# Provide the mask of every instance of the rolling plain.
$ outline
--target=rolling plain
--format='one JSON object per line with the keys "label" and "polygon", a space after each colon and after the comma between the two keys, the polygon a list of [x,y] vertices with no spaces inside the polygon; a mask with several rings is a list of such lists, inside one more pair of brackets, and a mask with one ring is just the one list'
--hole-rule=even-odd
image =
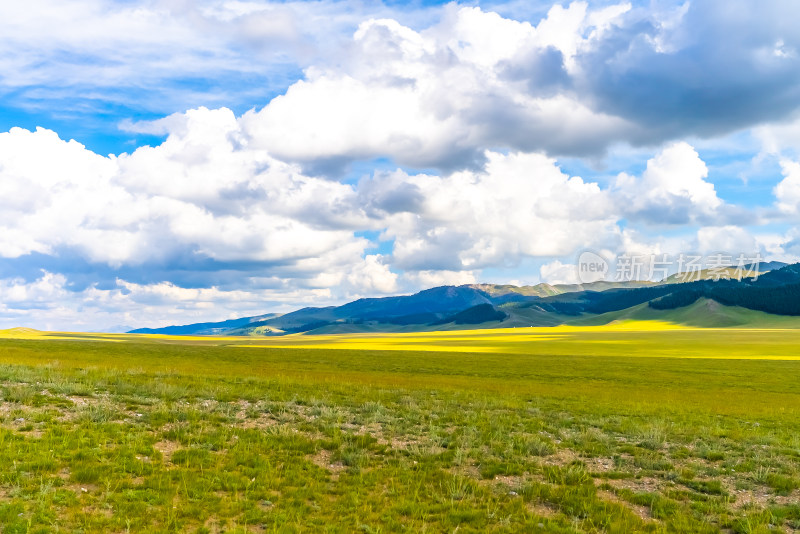
{"label": "rolling plain", "polygon": [[695,328],[662,321],[623,321],[603,326],[571,326],[394,334],[364,334],[267,338],[48,333],[20,329],[0,331],[0,532],[588,532],[793,532],[800,528],[800,329],[782,328]]}

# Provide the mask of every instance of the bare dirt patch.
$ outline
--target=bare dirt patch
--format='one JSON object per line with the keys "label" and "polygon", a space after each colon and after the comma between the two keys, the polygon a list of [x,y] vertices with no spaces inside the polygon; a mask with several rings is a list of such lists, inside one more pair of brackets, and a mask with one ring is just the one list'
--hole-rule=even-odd
{"label": "bare dirt patch", "polygon": [[410,446],[418,444],[416,440],[409,438],[405,438],[395,437],[387,438],[383,436],[375,436],[379,444],[387,446],[394,450],[407,450]]}
{"label": "bare dirt patch", "polygon": [[646,492],[651,493],[660,491],[663,486],[663,481],[657,478],[649,477],[642,477],[638,478],[610,479],[602,481],[613,487],[619,489],[627,489],[634,492]]}
{"label": "bare dirt patch", "polygon": [[268,414],[261,413],[257,418],[246,418],[236,423],[236,428],[247,429],[251,429],[262,430],[277,425],[278,421],[274,419]]}
{"label": "bare dirt patch", "polygon": [[557,450],[555,453],[547,457],[543,460],[543,464],[548,465],[553,465],[561,467],[568,465],[577,460],[584,460],[575,452],[569,449],[562,449]]}
{"label": "bare dirt patch", "polygon": [[526,507],[529,512],[539,517],[546,518],[550,519],[558,515],[560,511],[555,507],[546,503],[531,503],[526,503]]}
{"label": "bare dirt patch", "polygon": [[171,458],[175,451],[181,448],[180,444],[177,442],[169,440],[162,440],[153,444],[153,448],[161,454],[165,463],[171,461]]}
{"label": "bare dirt patch", "polygon": [[332,453],[326,449],[321,449],[314,455],[310,457],[310,461],[316,465],[330,472],[332,480],[337,480],[340,473],[348,468],[340,462],[332,462]]}
{"label": "bare dirt patch", "polygon": [[615,461],[611,458],[586,458],[582,459],[586,465],[587,470],[591,473],[598,473],[600,474],[615,470]]}
{"label": "bare dirt patch", "polygon": [[728,482],[726,490],[735,498],[731,505],[735,509],[740,509],[748,507],[754,507],[760,509],[773,505],[786,506],[796,504],[800,501],[800,490],[795,490],[788,495],[776,495],[766,488],[748,489],[733,489]]}

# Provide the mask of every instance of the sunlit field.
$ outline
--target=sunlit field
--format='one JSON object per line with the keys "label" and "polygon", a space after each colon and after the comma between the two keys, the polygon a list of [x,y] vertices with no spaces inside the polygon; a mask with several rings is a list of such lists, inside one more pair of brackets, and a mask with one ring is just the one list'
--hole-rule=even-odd
{"label": "sunlit field", "polygon": [[0,532],[587,532],[773,532],[800,528],[800,331],[784,329],[695,329],[654,322],[631,322],[602,327],[523,328],[415,334],[215,338],[47,333],[15,329],[0,334]]}

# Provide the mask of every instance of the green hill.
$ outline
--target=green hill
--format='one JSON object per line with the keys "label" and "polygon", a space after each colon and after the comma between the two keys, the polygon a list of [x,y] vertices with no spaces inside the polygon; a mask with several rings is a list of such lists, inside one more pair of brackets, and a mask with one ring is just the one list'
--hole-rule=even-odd
{"label": "green hill", "polygon": [[709,328],[739,327],[750,328],[800,328],[800,317],[776,315],[735,306],[725,306],[711,299],[701,298],[689,306],[667,310],[659,310],[651,307],[646,303],[622,310],[568,321],[569,324],[580,326],[601,325],[625,321],[660,321],[689,326]]}

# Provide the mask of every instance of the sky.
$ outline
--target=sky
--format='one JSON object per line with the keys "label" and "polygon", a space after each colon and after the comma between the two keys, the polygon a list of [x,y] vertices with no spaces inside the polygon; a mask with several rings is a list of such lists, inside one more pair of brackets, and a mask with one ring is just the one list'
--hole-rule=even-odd
{"label": "sky", "polygon": [[410,293],[437,285],[476,283],[572,283],[580,281],[577,259],[588,250],[616,266],[622,258],[668,258],[671,266],[684,255],[796,262],[800,259],[800,6],[795,0],[580,1],[388,2],[213,0],[33,0],[0,3],[0,328],[23,326],[49,330],[113,331],[215,320],[343,303],[358,298]]}

